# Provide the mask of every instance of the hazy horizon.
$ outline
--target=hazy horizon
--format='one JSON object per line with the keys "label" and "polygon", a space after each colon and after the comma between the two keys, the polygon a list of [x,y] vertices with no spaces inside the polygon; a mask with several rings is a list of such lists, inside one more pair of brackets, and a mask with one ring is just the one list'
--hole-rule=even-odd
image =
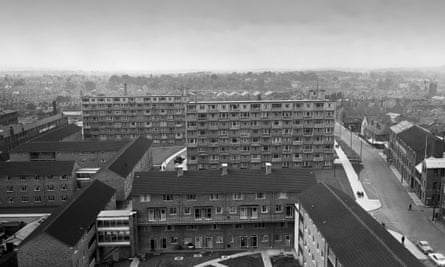
{"label": "hazy horizon", "polygon": [[18,1],[1,1],[3,14],[0,18],[0,33],[2,37],[0,44],[0,70],[48,70],[106,72],[195,72],[199,71],[300,70],[330,69],[335,70],[441,67],[445,65],[445,36],[441,35],[445,19],[442,13],[445,8],[445,1],[439,0],[378,0],[374,1],[330,0],[301,1],[297,0],[266,1],[262,0],[228,1],[204,0],[174,1],[121,1],[117,0],[73,1],[64,0]]}

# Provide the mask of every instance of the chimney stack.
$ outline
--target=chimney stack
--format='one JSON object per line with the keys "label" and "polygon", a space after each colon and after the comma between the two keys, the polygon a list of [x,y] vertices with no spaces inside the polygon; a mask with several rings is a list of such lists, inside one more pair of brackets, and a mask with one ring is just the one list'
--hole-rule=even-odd
{"label": "chimney stack", "polygon": [[177,169],[177,177],[182,177],[184,175],[184,171],[182,166],[178,166]]}
{"label": "chimney stack", "polygon": [[221,176],[224,176],[228,174],[228,164],[226,163],[222,163],[221,166]]}
{"label": "chimney stack", "polygon": [[266,168],[266,175],[271,175],[272,173],[272,164],[270,162],[266,162],[265,164]]}
{"label": "chimney stack", "polygon": [[54,101],[52,102],[53,110],[53,115],[56,115],[57,113],[57,105],[56,101]]}
{"label": "chimney stack", "polygon": [[127,83],[124,83],[124,95],[127,96]]}

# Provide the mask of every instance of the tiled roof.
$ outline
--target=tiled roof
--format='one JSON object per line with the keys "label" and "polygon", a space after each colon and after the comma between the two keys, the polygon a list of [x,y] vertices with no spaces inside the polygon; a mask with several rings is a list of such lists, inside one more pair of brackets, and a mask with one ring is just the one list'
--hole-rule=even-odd
{"label": "tiled roof", "polygon": [[73,124],[70,124],[63,127],[59,128],[58,128],[49,132],[39,136],[31,140],[31,142],[53,141],[60,141],[67,137],[68,137],[82,130],[82,128],[78,126]]}
{"label": "tiled roof", "polygon": [[125,147],[121,149],[119,154],[115,158],[115,159],[111,161],[107,168],[118,174],[122,177],[127,177],[128,175],[144,154],[151,147],[152,141],[142,136],[140,136],[134,140],[129,144]]}
{"label": "tiled roof", "polygon": [[341,264],[346,267],[389,266],[393,267],[402,266],[423,266],[411,253],[369,214],[363,209],[350,197],[341,191],[323,183],[319,183],[301,194],[300,195],[300,202],[313,221],[333,252],[338,258]]}
{"label": "tiled roof", "polygon": [[[425,152],[426,141],[428,143],[427,152],[427,156],[432,154],[437,156],[441,155],[443,150],[442,145],[440,139],[433,135],[427,130],[416,125],[398,134],[398,137],[408,146],[417,152]],[[428,139],[428,141],[425,140]]]}
{"label": "tiled roof", "polygon": [[237,192],[241,193],[266,192],[294,192],[299,193],[316,183],[315,175],[312,171],[303,169],[273,169],[271,175],[266,175],[264,170],[241,170],[229,169],[227,175],[222,176],[220,171],[213,170],[191,171],[184,171],[184,176],[178,177],[176,172],[144,172],[136,173],[134,181],[132,195],[153,194],[174,194],[197,193],[214,193]]}
{"label": "tiled roof", "polygon": [[11,153],[18,152],[82,152],[91,152],[114,151],[118,151],[128,143],[128,141],[57,141],[53,142],[29,142],[22,145],[14,149]]}
{"label": "tiled roof", "polygon": [[0,162],[0,176],[10,176],[33,175],[71,175],[74,167],[75,161],[32,161],[28,162],[24,162]]}
{"label": "tiled roof", "polygon": [[69,201],[62,206],[55,212],[30,235],[23,244],[25,244],[33,238],[44,232],[48,234],[71,247],[77,244],[77,243],[81,237],[95,221],[99,212],[105,208],[116,190],[103,183],[98,180],[94,180],[93,182],[70,198]]}

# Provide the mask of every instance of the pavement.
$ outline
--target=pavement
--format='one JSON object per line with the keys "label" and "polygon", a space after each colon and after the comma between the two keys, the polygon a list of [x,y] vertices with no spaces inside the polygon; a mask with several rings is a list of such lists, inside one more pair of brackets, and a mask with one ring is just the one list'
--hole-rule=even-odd
{"label": "pavement", "polygon": [[370,211],[375,210],[381,207],[381,202],[377,199],[369,199],[367,194],[358,176],[349,160],[344,152],[340,146],[335,142],[334,148],[338,156],[337,162],[341,163],[345,171],[351,187],[354,193],[358,192],[362,192],[363,196],[359,197],[356,193],[355,196],[356,202],[364,209],[369,212]]}
{"label": "pavement", "polygon": [[264,264],[264,267],[272,267],[271,258],[272,257],[284,254],[286,254],[285,250],[279,249],[267,249],[269,250],[264,250],[252,251],[242,252],[230,255],[224,258],[221,258],[213,259],[209,261],[195,265],[195,267],[203,267],[207,266],[222,267],[228,267],[220,262],[225,260],[230,259],[241,257],[249,255],[258,254],[260,253]]}
{"label": "pavement", "polygon": [[[414,243],[421,240],[428,240],[434,250],[445,254],[445,228],[442,223],[431,222],[432,209],[424,206],[419,204],[415,197],[411,194],[405,185],[401,183],[401,179],[394,170],[381,155],[381,150],[374,148],[366,142],[362,140],[355,134],[351,135],[349,131],[343,127],[341,129],[337,123],[336,128],[336,134],[342,138],[348,145],[352,144],[352,148],[356,153],[361,155],[363,167],[360,173],[357,174],[368,197],[371,195],[380,201],[381,207],[370,212],[378,221],[386,224],[387,228],[402,234],[409,240]],[[408,210],[409,204],[413,205],[412,210]]]}

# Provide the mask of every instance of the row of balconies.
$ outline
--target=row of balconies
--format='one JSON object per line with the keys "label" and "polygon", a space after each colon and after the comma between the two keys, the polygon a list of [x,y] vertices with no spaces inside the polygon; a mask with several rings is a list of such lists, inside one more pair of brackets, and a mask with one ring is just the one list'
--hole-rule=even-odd
{"label": "row of balconies", "polygon": [[209,218],[201,218],[197,219],[192,216],[178,216],[174,218],[170,218],[156,219],[150,220],[147,218],[137,218],[138,225],[176,225],[199,224],[229,224],[234,223],[271,222],[289,221],[293,221],[293,216],[287,216],[283,214],[262,214],[255,217],[251,216],[251,217],[244,216],[244,217],[237,214],[231,214],[229,215],[216,215]]}

